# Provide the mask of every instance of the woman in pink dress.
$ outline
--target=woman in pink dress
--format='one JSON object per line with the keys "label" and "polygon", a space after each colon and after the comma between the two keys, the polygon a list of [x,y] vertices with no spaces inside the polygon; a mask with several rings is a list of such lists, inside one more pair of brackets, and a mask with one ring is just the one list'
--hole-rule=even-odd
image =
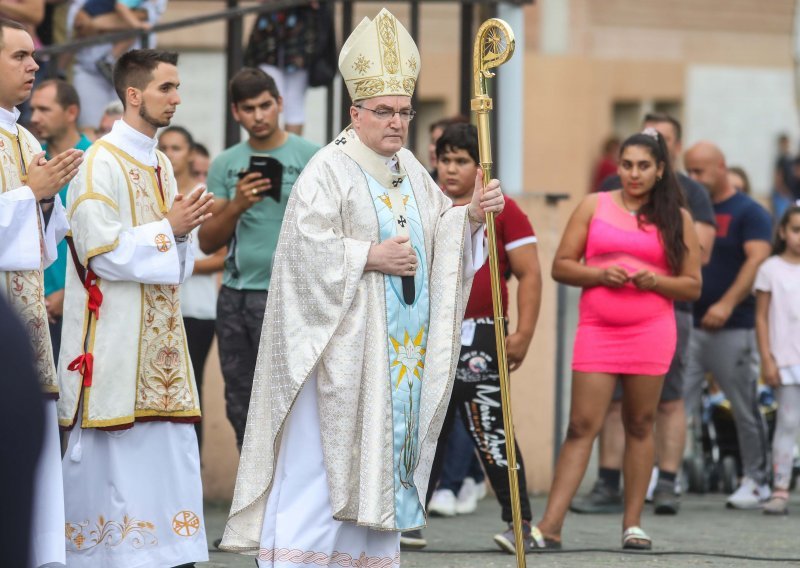
{"label": "woman in pink dress", "polygon": [[532,535],[535,547],[560,548],[562,525],[569,505],[585,473],[594,440],[600,430],[618,378],[623,385],[623,419],[625,430],[623,548],[650,549],[651,540],[639,525],[654,456],[653,423],[663,381],[676,348],[676,336],[673,301],[694,301],[701,292],[700,252],[690,213],[683,206],[683,196],[671,167],[664,140],[652,127],[627,139],[621,147],[618,171],[623,189],[587,195],[574,212],[566,228],[553,263],[552,276],[558,282],[583,288],[579,309],[580,316],[574,344],[571,410],[567,435],[559,457],[545,513]]}

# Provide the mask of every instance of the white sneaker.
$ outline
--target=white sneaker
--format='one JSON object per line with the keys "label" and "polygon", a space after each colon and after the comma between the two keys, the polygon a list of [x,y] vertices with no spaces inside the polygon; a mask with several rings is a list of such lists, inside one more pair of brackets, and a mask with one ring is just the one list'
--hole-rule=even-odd
{"label": "white sneaker", "polygon": [[455,508],[456,513],[460,515],[473,513],[477,509],[478,495],[477,486],[474,479],[467,477],[464,480],[457,496]]}
{"label": "white sneaker", "polygon": [[761,508],[771,495],[771,491],[768,485],[759,485],[752,479],[748,477],[744,477],[739,487],[727,500],[726,505],[729,508],[742,509],[754,509]]}
{"label": "white sneaker", "polygon": [[433,516],[451,517],[456,515],[456,496],[451,490],[445,489],[435,491],[428,506],[428,513]]}

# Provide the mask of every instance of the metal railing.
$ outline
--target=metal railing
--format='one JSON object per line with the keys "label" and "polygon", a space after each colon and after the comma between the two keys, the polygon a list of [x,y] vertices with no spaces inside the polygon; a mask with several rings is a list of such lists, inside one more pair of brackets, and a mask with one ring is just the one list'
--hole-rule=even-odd
{"label": "metal railing", "polygon": [[[226,21],[226,83],[242,67],[244,42],[243,20],[245,16],[278,11],[308,5],[310,0],[271,0],[245,6],[240,5],[239,0],[225,0],[225,9],[164,23],[158,23],[148,30],[123,30],[74,39],[66,43],[46,46],[36,51],[41,56],[55,56],[80,50],[91,46],[138,38],[143,47],[150,45],[150,38],[156,34],[222,21]],[[460,49],[459,66],[460,74],[459,87],[460,113],[469,117],[470,109],[472,70],[472,35],[474,28],[476,6],[486,6],[488,12],[494,12],[497,2],[493,0],[460,0]],[[418,45],[424,45],[419,35],[420,4],[431,4],[454,3],[454,0],[380,0],[383,3],[404,3],[410,6],[410,32]],[[321,0],[325,2],[343,4],[340,23],[339,45],[347,37],[353,28],[353,21],[355,0]],[[328,92],[326,114],[326,139],[332,140],[335,114],[333,91],[333,82],[341,79],[337,76],[327,87]],[[226,113],[225,146],[229,147],[239,141],[240,129],[229,112]],[[349,100],[343,95],[339,112],[342,125],[349,122]],[[410,124],[409,142],[412,150],[415,139],[416,122]],[[530,4],[535,0],[507,0],[513,4]],[[49,65],[48,72],[54,74],[58,72],[56,65]],[[379,0],[358,0],[362,2],[375,2]],[[230,108],[230,100],[226,100],[226,109]]]}

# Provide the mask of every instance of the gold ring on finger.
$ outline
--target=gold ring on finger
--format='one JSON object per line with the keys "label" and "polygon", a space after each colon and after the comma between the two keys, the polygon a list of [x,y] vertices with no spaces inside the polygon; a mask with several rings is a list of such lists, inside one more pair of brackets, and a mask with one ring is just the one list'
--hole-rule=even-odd
{"label": "gold ring on finger", "polygon": [[253,188],[251,191],[251,194],[255,196],[256,194],[257,196],[257,189]]}

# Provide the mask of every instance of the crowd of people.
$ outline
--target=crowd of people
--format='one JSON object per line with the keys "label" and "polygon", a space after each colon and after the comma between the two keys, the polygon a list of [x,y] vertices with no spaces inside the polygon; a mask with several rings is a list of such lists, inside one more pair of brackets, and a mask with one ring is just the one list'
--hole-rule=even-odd
{"label": "crowd of people", "polygon": [[[45,399],[44,412],[37,406],[20,467],[30,474],[14,486],[21,522],[12,566],[189,566],[208,559],[203,513],[200,454],[203,371],[213,339],[217,337],[226,407],[241,457],[231,512],[219,549],[255,553],[259,567],[282,566],[311,553],[317,565],[340,565],[345,559],[397,563],[400,548],[423,548],[425,514],[469,514],[489,484],[501,507],[502,530],[492,537],[499,548],[513,555],[515,540],[484,229],[486,212],[495,212],[501,294],[507,329],[506,352],[510,371],[518,370],[529,350],[539,313],[542,285],[535,230],[521,208],[480,171],[477,129],[461,116],[431,125],[431,173],[405,148],[420,58],[412,37],[386,9],[359,24],[342,48],[338,65],[352,101],[349,126],[323,149],[302,138],[302,115],[289,110],[308,61],[270,50],[266,62],[241,69],[229,83],[230,111],[248,137],[213,158],[187,129],[170,123],[181,100],[177,53],[118,44],[77,56],[74,84],[58,78],[38,82],[31,23],[0,19],[0,154],[2,161],[0,291],[28,334],[27,348],[17,350],[18,376],[37,376]],[[800,203],[789,202],[776,221],[751,197],[746,172],[727,167],[723,152],[712,142],[698,142],[683,153],[681,124],[672,116],[653,113],[625,140],[608,139],[591,191],[576,207],[565,229],[550,273],[555,281],[582,289],[573,353],[570,423],[544,510],[537,523],[527,494],[524,457],[517,448],[524,550],[561,548],[566,512],[622,512],[622,548],[650,550],[653,540],[640,526],[648,497],[659,515],[679,513],[681,464],[689,419],[696,417],[707,372],[730,400],[739,440],[743,478],[726,505],[786,515],[800,415],[800,307],[794,292],[800,277]],[[148,29],[148,2],[87,0],[69,16],[81,34],[127,26]],[[757,398],[758,377],[776,390],[780,408],[771,453]],[[575,498],[596,438],[600,441],[598,479],[589,495]],[[295,14],[286,44],[303,53],[307,20]],[[792,189],[791,169],[779,160],[775,182]],[[285,73],[270,65],[285,55],[296,64]],[[511,277],[517,280],[513,315],[507,286]],[[28,103],[26,129],[18,106]],[[57,427],[68,432],[63,451]]]}

